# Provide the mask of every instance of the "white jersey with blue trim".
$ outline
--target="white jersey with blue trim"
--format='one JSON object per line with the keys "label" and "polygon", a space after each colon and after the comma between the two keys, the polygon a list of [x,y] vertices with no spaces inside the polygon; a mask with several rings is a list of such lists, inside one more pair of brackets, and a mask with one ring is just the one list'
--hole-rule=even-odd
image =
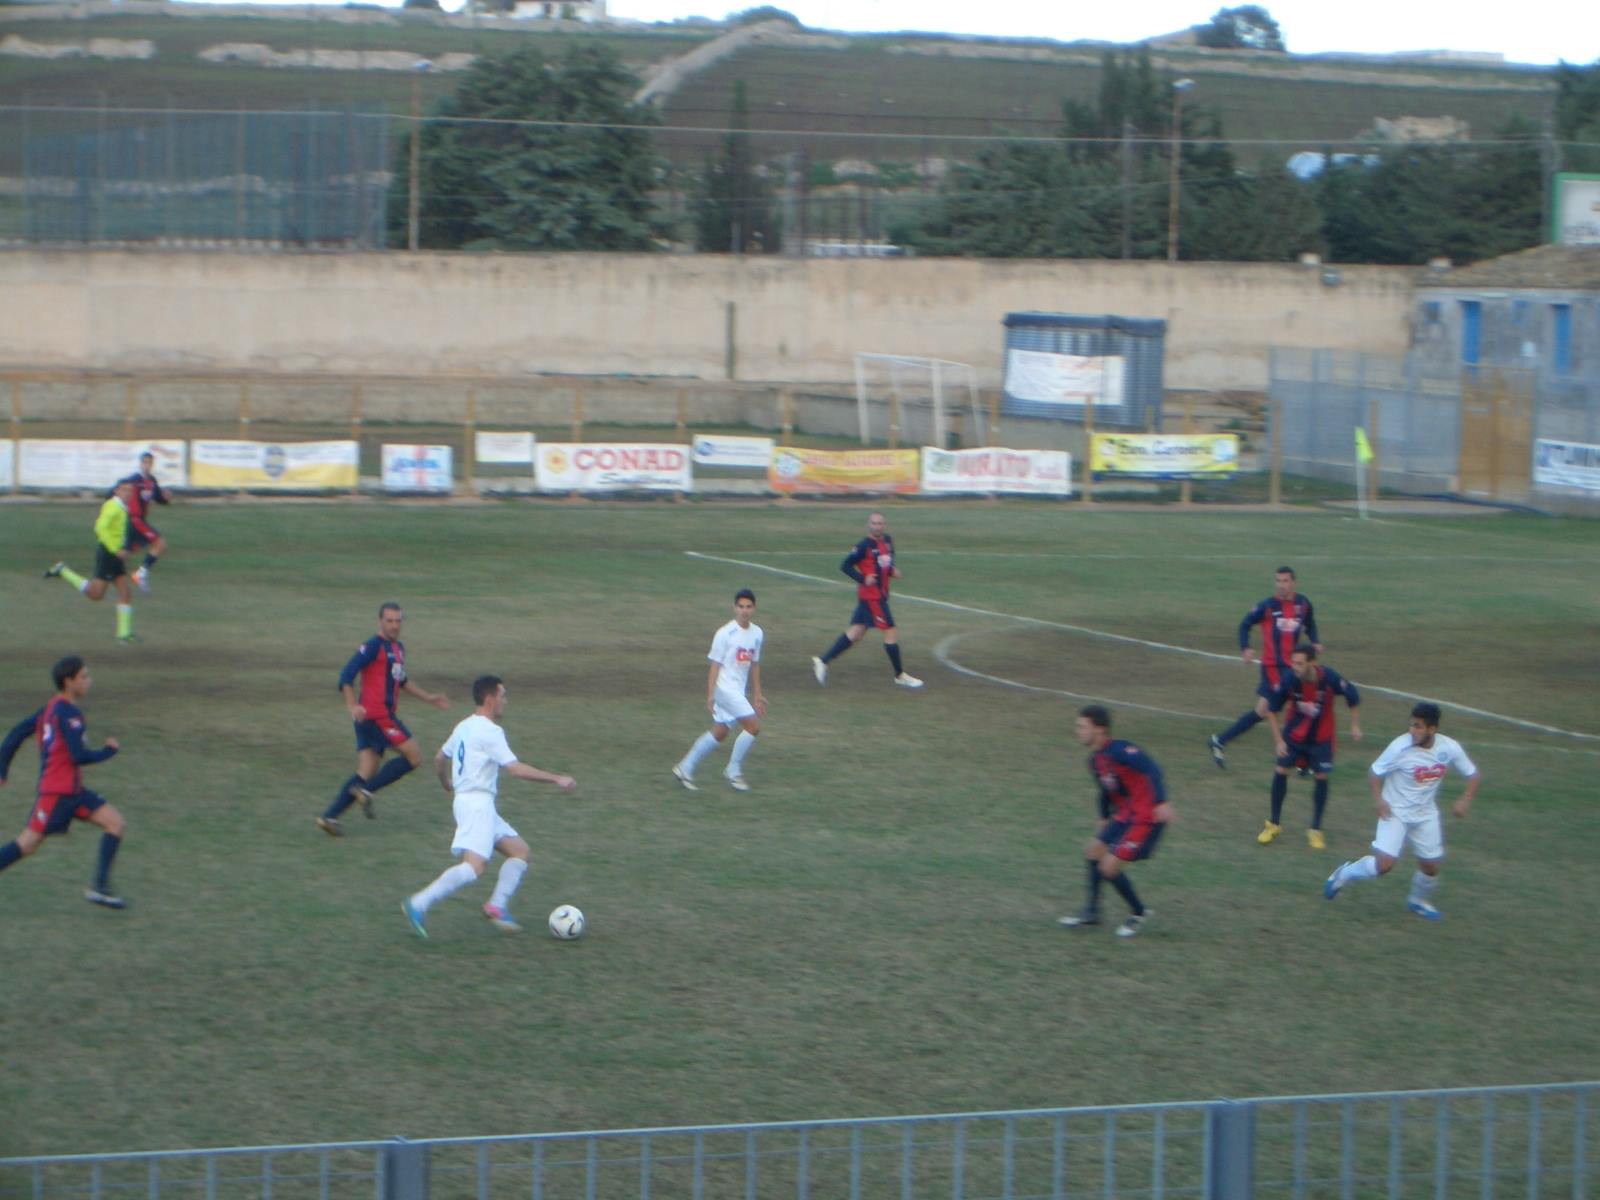
{"label": "white jersey with blue trim", "polygon": [[484,793],[496,796],[500,769],[518,761],[509,747],[504,730],[495,722],[482,714],[474,713],[456,726],[441,749],[451,763],[452,786],[457,796],[466,793]]}
{"label": "white jersey with blue trim", "polygon": [[1413,822],[1437,814],[1437,797],[1443,777],[1452,766],[1465,778],[1477,774],[1477,768],[1457,741],[1442,734],[1435,734],[1432,745],[1426,748],[1416,745],[1408,733],[1395,738],[1372,765],[1370,773],[1383,778],[1382,797],[1397,818]]}

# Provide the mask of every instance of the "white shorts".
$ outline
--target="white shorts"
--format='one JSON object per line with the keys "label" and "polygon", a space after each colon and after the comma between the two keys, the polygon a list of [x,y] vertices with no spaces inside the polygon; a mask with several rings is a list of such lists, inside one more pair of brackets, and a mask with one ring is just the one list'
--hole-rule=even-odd
{"label": "white shorts", "polygon": [[713,717],[715,724],[732,725],[756,716],[756,710],[744,694],[733,695],[717,690],[713,697]]}
{"label": "white shorts", "polygon": [[1437,861],[1444,857],[1442,826],[1439,814],[1435,812],[1419,820],[1409,821],[1396,817],[1380,818],[1372,845],[1373,849],[1391,858],[1398,858],[1408,840],[1416,858],[1420,860]]}
{"label": "white shorts", "polygon": [[465,852],[471,852],[486,860],[492,857],[496,843],[503,838],[518,836],[517,831],[500,817],[495,806],[495,797],[487,792],[457,793],[452,804],[456,826],[451,848],[453,854],[460,855]]}

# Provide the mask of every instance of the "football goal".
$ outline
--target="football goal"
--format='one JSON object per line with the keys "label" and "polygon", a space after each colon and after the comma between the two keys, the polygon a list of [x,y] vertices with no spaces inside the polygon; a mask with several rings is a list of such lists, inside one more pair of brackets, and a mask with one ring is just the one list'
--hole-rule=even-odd
{"label": "football goal", "polygon": [[974,369],[970,364],[943,359],[874,353],[857,353],[854,358],[860,440],[865,445],[949,447],[950,434],[960,434],[964,422],[970,420],[977,443],[988,444],[987,430]]}

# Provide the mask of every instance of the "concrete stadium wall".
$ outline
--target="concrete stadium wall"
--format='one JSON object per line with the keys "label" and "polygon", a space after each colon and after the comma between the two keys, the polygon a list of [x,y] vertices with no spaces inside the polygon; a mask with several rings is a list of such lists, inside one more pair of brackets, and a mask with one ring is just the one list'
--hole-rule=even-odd
{"label": "concrete stadium wall", "polygon": [[1270,346],[1321,347],[1399,355],[1407,347],[1414,269],[1342,266],[1328,283],[1323,268],[1286,264],[1159,263],[1069,260],[813,260],[610,254],[526,255],[435,253],[252,253],[30,249],[0,252],[0,294],[14,319],[0,323],[0,367],[416,374],[455,372],[510,376],[544,373],[617,374],[838,384],[853,379],[852,354],[865,351],[939,357],[973,363],[984,386],[999,385],[1004,313],[1033,310],[1167,319],[1167,388],[1265,391]]}

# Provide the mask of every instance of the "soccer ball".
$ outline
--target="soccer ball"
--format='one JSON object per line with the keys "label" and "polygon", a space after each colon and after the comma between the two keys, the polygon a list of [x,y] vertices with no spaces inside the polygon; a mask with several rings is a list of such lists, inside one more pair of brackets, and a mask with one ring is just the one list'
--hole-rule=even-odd
{"label": "soccer ball", "polygon": [[572,940],[581,936],[586,926],[585,916],[577,907],[570,905],[561,905],[551,912],[548,923],[551,934],[559,940]]}

